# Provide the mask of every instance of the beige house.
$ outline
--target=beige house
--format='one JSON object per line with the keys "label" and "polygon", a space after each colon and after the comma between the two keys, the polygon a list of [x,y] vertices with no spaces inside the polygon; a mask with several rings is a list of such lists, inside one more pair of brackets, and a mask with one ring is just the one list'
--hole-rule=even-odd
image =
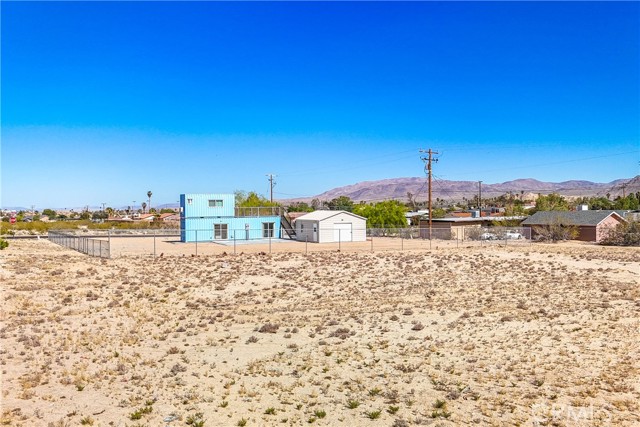
{"label": "beige house", "polygon": [[366,218],[360,216],[347,211],[325,210],[319,210],[298,217],[295,222],[296,239],[300,241],[305,241],[317,243],[348,242],[366,241]]}
{"label": "beige house", "polygon": [[161,221],[167,223],[179,223],[180,221],[180,217],[179,213],[162,213],[164,214],[160,214],[159,219]]}

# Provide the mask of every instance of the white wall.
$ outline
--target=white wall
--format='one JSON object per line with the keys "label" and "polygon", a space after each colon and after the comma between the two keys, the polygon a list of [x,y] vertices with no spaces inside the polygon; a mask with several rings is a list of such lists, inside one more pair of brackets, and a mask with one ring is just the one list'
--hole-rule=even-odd
{"label": "white wall", "polygon": [[296,238],[299,241],[317,242],[313,238],[313,225],[318,223],[314,220],[305,220],[297,219],[295,224]]}
{"label": "white wall", "polygon": [[327,219],[320,221],[319,243],[323,243],[336,242],[334,235],[334,225],[338,223],[348,223],[352,224],[352,241],[366,241],[366,220],[353,216],[347,213],[341,213]]}

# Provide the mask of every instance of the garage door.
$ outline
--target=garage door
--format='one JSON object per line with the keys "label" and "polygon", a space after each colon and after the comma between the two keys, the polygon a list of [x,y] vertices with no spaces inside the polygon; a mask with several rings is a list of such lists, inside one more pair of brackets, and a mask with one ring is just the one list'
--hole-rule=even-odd
{"label": "garage door", "polygon": [[339,241],[344,242],[348,242],[352,241],[352,223],[339,223],[334,225],[334,241],[337,242]]}

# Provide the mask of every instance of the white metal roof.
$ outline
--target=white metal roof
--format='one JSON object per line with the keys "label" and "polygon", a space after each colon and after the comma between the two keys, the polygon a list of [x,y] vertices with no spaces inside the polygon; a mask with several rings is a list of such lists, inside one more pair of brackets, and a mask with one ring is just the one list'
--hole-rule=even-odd
{"label": "white metal roof", "polygon": [[366,218],[363,217],[344,210],[316,210],[316,211],[303,215],[297,218],[296,221],[305,220],[322,221],[337,215],[342,214],[346,214],[366,221]]}

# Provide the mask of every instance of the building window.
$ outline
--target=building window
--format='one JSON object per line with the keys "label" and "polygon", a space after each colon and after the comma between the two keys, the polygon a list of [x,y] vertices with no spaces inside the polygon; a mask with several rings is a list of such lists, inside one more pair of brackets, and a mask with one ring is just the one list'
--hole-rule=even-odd
{"label": "building window", "polygon": [[190,205],[192,205],[193,201],[193,200],[192,198],[188,198],[187,200],[187,204]]}
{"label": "building window", "polygon": [[266,223],[262,223],[263,233],[263,237],[266,238],[274,237],[274,223],[272,222],[268,222]]}
{"label": "building window", "polygon": [[228,224],[214,224],[214,239],[219,240],[224,240],[228,239]]}
{"label": "building window", "polygon": [[208,200],[208,203],[209,207],[223,207],[223,200],[219,199],[214,199],[216,200]]}

